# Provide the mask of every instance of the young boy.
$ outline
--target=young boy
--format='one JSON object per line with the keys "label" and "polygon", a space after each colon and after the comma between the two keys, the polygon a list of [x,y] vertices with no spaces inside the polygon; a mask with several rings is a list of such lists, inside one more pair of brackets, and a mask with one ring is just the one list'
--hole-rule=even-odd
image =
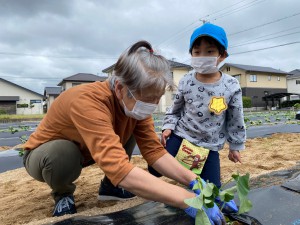
{"label": "young boy", "polygon": [[[180,81],[173,105],[170,107],[165,116],[162,128],[162,143],[171,155],[175,157],[184,139],[193,144],[209,150],[204,166],[200,175],[203,180],[214,183],[217,187],[221,188],[219,150],[223,149],[226,140],[229,144],[229,151],[228,158],[234,162],[241,162],[240,150],[243,150],[246,137],[243,115],[242,92],[238,81],[231,76],[219,71],[217,66],[228,56],[227,49],[228,43],[225,31],[221,27],[208,23],[206,23],[194,31],[191,37],[189,51],[191,55],[191,66],[195,69],[183,77]],[[236,204],[232,201],[225,206],[231,211],[237,211]],[[159,175],[153,168],[149,167],[149,172],[159,177]]]}

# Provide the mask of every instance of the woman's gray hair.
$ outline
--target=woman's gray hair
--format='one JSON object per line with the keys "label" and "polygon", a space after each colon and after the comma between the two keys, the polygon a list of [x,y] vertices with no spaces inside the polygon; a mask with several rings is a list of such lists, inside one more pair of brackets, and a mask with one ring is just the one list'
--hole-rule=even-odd
{"label": "woman's gray hair", "polygon": [[114,68],[110,81],[111,88],[114,88],[115,79],[119,81],[123,84],[127,86],[133,92],[141,93],[144,88],[151,87],[158,91],[164,91],[167,86],[173,91],[174,85],[173,80],[171,75],[170,66],[168,60],[162,56],[154,53],[151,46],[149,42],[143,41],[139,41],[132,46],[124,52],[122,54],[119,58]]}

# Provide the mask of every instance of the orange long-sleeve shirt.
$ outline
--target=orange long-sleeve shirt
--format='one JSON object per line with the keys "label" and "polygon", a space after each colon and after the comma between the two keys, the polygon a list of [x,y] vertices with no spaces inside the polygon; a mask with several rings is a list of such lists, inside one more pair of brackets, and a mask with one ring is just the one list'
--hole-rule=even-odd
{"label": "orange long-sleeve shirt", "polygon": [[123,147],[133,133],[141,152],[141,153],[150,166],[158,159],[164,155],[166,151],[160,143],[157,135],[155,132],[153,118],[148,118],[140,121],[126,116],[115,95],[109,87],[109,81],[104,82],[97,82],[76,86],[62,93],[53,103],[47,113],[35,131],[30,136],[24,147],[28,150],[33,150],[42,144],[52,140],[63,139],[73,141],[80,149],[86,161],[93,158],[115,186],[135,167],[129,161],[129,159]]}

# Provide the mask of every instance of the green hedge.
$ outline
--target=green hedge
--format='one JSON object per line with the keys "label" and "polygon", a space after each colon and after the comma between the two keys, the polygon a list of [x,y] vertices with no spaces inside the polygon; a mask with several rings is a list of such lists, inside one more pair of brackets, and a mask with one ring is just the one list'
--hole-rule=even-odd
{"label": "green hedge", "polygon": [[4,115],[8,113],[3,109],[0,109],[0,115]]}
{"label": "green hedge", "polygon": [[243,103],[243,107],[246,108],[251,108],[252,106],[252,102],[250,97],[243,96],[242,99]]}
{"label": "green hedge", "polygon": [[300,103],[297,103],[294,105],[295,109],[300,109]]}
{"label": "green hedge", "polygon": [[17,108],[28,108],[29,104],[24,103],[22,104],[17,104]]}
{"label": "green hedge", "polygon": [[293,100],[289,101],[286,101],[281,104],[281,107],[285,108],[286,107],[293,107],[295,104],[300,103],[300,100]]}

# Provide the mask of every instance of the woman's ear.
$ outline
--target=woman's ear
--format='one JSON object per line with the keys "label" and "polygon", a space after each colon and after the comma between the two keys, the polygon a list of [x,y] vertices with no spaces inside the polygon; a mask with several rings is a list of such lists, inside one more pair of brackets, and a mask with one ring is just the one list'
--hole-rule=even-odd
{"label": "woman's ear", "polygon": [[122,90],[124,87],[118,80],[115,80],[115,93],[118,99],[123,99],[123,95]]}

